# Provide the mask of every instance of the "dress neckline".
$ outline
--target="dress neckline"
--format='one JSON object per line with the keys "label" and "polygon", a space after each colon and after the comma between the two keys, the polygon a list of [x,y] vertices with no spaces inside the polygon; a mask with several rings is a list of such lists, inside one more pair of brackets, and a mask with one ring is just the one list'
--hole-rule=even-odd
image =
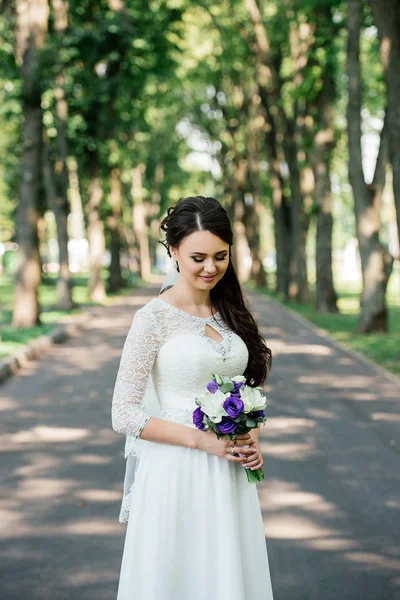
{"label": "dress neckline", "polygon": [[216,311],[214,314],[207,317],[200,317],[187,312],[157,297],[153,300],[157,300],[163,304],[166,305],[176,312],[183,314],[189,317],[203,321],[206,321],[214,318],[214,317],[219,315],[219,311]]}

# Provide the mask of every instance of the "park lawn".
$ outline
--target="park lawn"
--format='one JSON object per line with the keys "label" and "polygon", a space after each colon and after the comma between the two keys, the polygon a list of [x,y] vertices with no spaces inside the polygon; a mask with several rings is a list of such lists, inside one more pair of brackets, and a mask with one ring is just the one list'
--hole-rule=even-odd
{"label": "park lawn", "polygon": [[312,305],[302,304],[293,302],[285,303],[275,294],[269,290],[261,289],[255,290],[266,294],[279,301],[288,308],[296,312],[346,346],[353,349],[394,374],[400,376],[400,273],[396,272],[388,287],[387,300],[389,319],[389,334],[373,334],[363,335],[355,333],[358,321],[359,303],[359,287],[341,284],[335,285],[339,297],[338,305],[341,314],[318,314]]}
{"label": "park lawn", "polygon": [[[89,299],[86,276],[73,276],[73,300],[77,306],[70,311],[63,311],[55,309],[56,299],[56,277],[45,276],[39,288],[39,300],[41,307],[41,317],[42,324],[31,328],[16,328],[11,326],[13,297],[13,277],[5,275],[0,275],[0,360],[15,353],[25,345],[40,336],[49,333],[55,326],[73,319],[82,312],[82,307],[94,305]],[[107,300],[118,295],[126,295],[130,293],[132,286],[122,290],[117,294],[109,294]],[[133,283],[135,287],[143,285],[142,281],[138,279]]]}
{"label": "park lawn", "polygon": [[[42,324],[40,325],[28,328],[15,328],[11,326],[13,297],[13,277],[1,274],[0,279],[0,359],[4,358],[15,353],[25,345],[40,336],[49,333],[56,325],[66,321],[81,313],[79,306],[70,311],[61,311],[54,308],[56,301],[56,279],[49,277],[45,277],[39,289],[39,301],[42,307],[41,318]],[[86,278],[77,278],[74,282],[76,285],[73,292],[73,298],[77,305],[87,302]]]}

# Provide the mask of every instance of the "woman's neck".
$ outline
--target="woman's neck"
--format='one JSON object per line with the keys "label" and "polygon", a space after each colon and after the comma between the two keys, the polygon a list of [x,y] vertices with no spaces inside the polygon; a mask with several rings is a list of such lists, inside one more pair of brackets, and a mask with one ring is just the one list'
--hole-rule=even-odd
{"label": "woman's neck", "polygon": [[196,308],[194,309],[208,308],[212,307],[209,290],[199,290],[188,285],[185,281],[180,278],[170,290],[175,298],[179,303],[182,308]]}

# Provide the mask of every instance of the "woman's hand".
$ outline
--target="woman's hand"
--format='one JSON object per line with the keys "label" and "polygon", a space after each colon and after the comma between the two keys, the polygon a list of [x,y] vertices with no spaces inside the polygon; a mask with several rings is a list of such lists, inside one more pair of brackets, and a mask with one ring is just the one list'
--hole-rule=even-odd
{"label": "woman's hand", "polygon": [[253,453],[246,455],[248,456],[243,457],[242,464],[245,467],[249,467],[253,470],[260,469],[263,465],[263,459],[260,446],[258,442],[253,440],[254,443],[251,447]]}
{"label": "woman's hand", "polygon": [[[238,435],[235,440],[222,438],[218,439],[214,432],[203,432],[198,430],[200,434],[198,440],[197,448],[211,454],[226,458],[233,462],[242,462],[247,457],[252,454],[254,446],[256,443],[248,433]],[[242,457],[238,456],[238,451],[243,455]],[[233,455],[231,451],[232,446],[234,450]],[[250,446],[247,448],[243,446]]]}

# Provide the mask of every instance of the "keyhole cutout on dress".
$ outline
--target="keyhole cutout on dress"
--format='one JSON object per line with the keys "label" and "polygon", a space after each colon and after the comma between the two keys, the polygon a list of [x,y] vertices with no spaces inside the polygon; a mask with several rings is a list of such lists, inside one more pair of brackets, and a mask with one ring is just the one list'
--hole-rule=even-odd
{"label": "keyhole cutout on dress", "polygon": [[213,340],[218,342],[220,344],[223,340],[223,336],[218,332],[211,326],[207,323],[205,327],[205,332],[206,336]]}

